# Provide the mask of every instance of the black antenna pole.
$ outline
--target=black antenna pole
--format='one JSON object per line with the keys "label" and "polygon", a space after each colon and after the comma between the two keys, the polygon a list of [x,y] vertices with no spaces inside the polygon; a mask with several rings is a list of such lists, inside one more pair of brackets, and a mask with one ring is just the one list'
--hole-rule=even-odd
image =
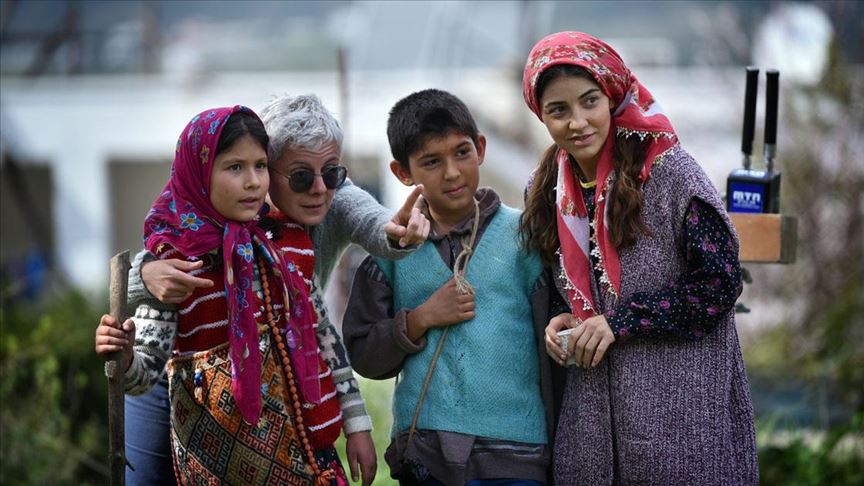
{"label": "black antenna pole", "polygon": [[773,172],[774,161],[776,154],[776,146],[778,107],[779,81],[779,72],[775,69],[766,70],[766,105],[765,122],[764,145],[764,153],[767,171],[769,173]]}
{"label": "black antenna pole", "polygon": [[743,168],[749,170],[751,166],[751,159],[755,126],[755,118],[759,69],[755,67],[751,66],[746,68],[746,76],[745,99],[742,136],[742,144],[741,148],[743,155]]}

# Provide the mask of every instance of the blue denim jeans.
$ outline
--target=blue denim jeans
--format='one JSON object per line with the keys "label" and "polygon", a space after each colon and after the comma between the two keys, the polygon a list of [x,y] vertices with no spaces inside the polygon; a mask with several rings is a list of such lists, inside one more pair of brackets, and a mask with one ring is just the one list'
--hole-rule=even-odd
{"label": "blue denim jeans", "polygon": [[163,377],[147,394],[139,396],[125,396],[125,445],[127,460],[136,470],[126,469],[126,484],[130,486],[147,485],[175,485],[170,438],[170,407],[167,377]]}

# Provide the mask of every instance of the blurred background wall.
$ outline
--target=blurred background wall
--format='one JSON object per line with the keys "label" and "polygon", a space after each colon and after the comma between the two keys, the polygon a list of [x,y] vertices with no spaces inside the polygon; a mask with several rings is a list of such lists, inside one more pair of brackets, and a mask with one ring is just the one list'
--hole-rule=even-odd
{"label": "blurred background wall", "polygon": [[[561,30],[582,30],[602,38],[615,47],[668,113],[685,147],[696,157],[722,193],[727,173],[739,165],[745,65],[781,69],[781,118],[778,165],[784,174],[783,211],[801,216],[799,259],[795,265],[750,267],[753,279],[741,299],[752,312],[738,316],[761,422],[760,431],[775,440],[778,420],[822,432],[859,420],[856,438],[860,439],[864,360],[858,344],[864,336],[864,198],[862,65],[864,61],[861,3],[851,1],[633,2],[454,1],[444,2],[351,1],[305,2],[147,1],[0,1],[0,268],[2,272],[4,396],[38,400],[22,391],[44,363],[39,356],[20,358],[27,346],[62,355],[56,346],[41,344],[66,328],[81,333],[68,352],[92,353],[92,331],[104,302],[108,257],[122,249],[139,250],[145,212],[166,181],[176,138],[190,117],[207,107],[240,103],[259,111],[273,94],[317,93],[340,120],[346,133],[344,161],[353,179],[389,206],[396,207],[405,193],[386,169],[390,159],[385,130],[387,112],[394,102],[415,90],[431,87],[447,89],[466,101],[490,142],[480,184],[495,186],[508,204],[521,208],[523,186],[549,137],[544,128],[525,107],[521,97],[521,72],[528,50],[541,36]],[[85,386],[59,371],[60,364],[44,372],[57,377],[56,412],[67,417],[57,425],[81,451],[99,445],[101,415],[83,404],[70,413],[67,400]],[[328,304],[340,318],[353,270],[364,254],[351,248],[328,289]],[[30,455],[16,440],[33,430],[3,416],[3,459]],[[68,464],[70,477],[100,477],[100,460],[85,453]],[[89,357],[72,360],[98,396]],[[93,421],[89,440],[82,442],[79,423]],[[762,125],[762,92],[757,117],[757,137]],[[761,143],[758,139],[755,167],[761,167]],[[17,478],[15,469],[5,469],[6,478]]]}

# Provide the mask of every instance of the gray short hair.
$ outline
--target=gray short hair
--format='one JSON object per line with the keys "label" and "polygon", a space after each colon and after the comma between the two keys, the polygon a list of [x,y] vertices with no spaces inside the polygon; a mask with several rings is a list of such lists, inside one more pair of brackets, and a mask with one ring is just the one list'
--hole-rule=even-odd
{"label": "gray short hair", "polygon": [[343,135],[340,125],[330,111],[326,109],[316,95],[309,94],[296,96],[281,95],[271,100],[259,113],[270,139],[268,151],[268,157],[271,162],[278,159],[286,148],[294,149],[317,150],[331,142],[335,142],[341,152],[342,147]]}

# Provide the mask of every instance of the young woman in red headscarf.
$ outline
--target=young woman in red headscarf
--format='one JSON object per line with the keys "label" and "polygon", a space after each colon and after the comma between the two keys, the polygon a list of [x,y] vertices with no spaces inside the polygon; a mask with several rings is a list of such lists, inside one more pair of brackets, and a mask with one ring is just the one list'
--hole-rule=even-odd
{"label": "young woman in red headscarf", "polygon": [[319,356],[315,330],[317,318],[303,273],[311,275],[315,259],[285,260],[275,248],[288,242],[312,255],[311,240],[301,227],[286,222],[279,241],[272,242],[258,223],[267,208],[264,202],[269,186],[267,155],[268,137],[260,118],[247,108],[236,106],[206,110],[191,120],[179,138],[170,179],[145,219],[145,247],[160,258],[180,258],[205,261],[200,275],[215,282],[206,295],[193,293],[175,312],[154,310],[143,304],[122,326],[109,316],[103,316],[96,333],[96,351],[101,355],[121,351],[128,394],[143,394],[159,380],[166,361],[168,365],[172,444],[176,477],[180,484],[292,484],[339,485],[348,484],[332,443],[341,431],[341,415],[330,370]]}
{"label": "young woman in red headscarf", "polygon": [[[718,194],[698,163],[681,147],[672,125],[649,91],[636,78],[612,47],[588,34],[563,31],[540,40],[531,50],[523,75],[523,95],[528,106],[545,125],[554,143],[545,153],[526,190],[526,207],[521,223],[524,241],[553,269],[563,312],[550,320],[546,333],[547,352],[562,366],[569,363],[554,447],[555,484],[756,484],[758,480],[752,403],[734,320],[734,303],[742,290],[737,237]],[[569,332],[565,350],[558,332]]]}

